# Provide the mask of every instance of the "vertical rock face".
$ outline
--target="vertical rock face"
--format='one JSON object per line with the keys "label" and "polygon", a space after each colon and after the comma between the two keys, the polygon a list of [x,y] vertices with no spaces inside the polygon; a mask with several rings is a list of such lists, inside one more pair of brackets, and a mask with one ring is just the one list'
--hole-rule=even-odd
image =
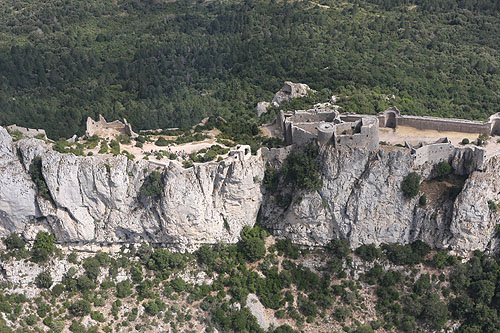
{"label": "vertical rock face", "polygon": [[[4,176],[0,181],[0,233],[4,235],[14,232],[23,232],[29,239],[40,227],[52,231],[60,242],[98,243],[102,244],[147,241],[165,244],[181,250],[194,249],[201,243],[236,242],[244,225],[254,225],[261,203],[262,197],[259,180],[263,178],[264,163],[260,154],[253,156],[249,151],[241,150],[219,163],[200,164],[188,169],[172,163],[164,168],[142,161],[129,161],[125,156],[107,157],[98,156],[80,157],[69,154],[61,154],[53,151],[41,141],[34,139],[22,140],[17,143],[18,155],[7,132],[1,128],[0,135],[0,167]],[[159,200],[140,196],[140,190],[147,176],[155,169],[161,173],[164,185],[163,192]],[[27,170],[36,156],[41,158],[42,174],[50,194],[51,200],[44,199],[39,196]]]}
{"label": "vertical rock face", "polygon": [[451,245],[455,248],[467,251],[487,249],[492,247],[492,243],[496,243],[496,227],[500,222],[500,214],[494,209],[490,209],[489,202],[494,203],[500,202],[500,160],[499,156],[494,156],[485,163],[483,172],[473,172],[468,179],[462,191],[458,196],[454,205],[453,218],[451,223],[450,230],[453,235]]}
{"label": "vertical rock face", "polygon": [[471,172],[461,193],[454,202],[447,198],[430,199],[424,208],[418,204],[418,196],[412,199],[405,198],[401,190],[401,184],[405,176],[414,170],[422,175],[423,179],[432,178],[434,165],[415,166],[410,152],[406,150],[387,151],[382,149],[371,153],[365,150],[337,149],[325,146],[319,155],[323,185],[320,191],[293,193],[291,206],[284,210],[276,208],[272,196],[266,202],[263,209],[263,222],[278,235],[306,245],[325,245],[333,238],[347,238],[353,248],[363,244],[400,243],[408,243],[420,239],[436,247],[450,247],[461,251],[482,250],[487,249],[494,233],[495,226],[498,222],[497,213],[490,212],[488,208],[488,200],[500,200],[500,184],[498,178],[500,168],[496,159],[490,160],[483,171],[467,170],[474,160],[472,153],[457,148],[453,162],[459,174]]}
{"label": "vertical rock face", "polygon": [[[348,238],[352,247],[370,243],[407,243],[419,239],[437,247],[449,247],[464,251],[491,249],[496,244],[495,229],[500,220],[500,214],[488,206],[500,202],[500,157],[494,157],[477,166],[477,151],[465,148],[457,148],[451,161],[456,173],[467,178],[461,192],[454,200],[442,195],[438,198],[429,195],[427,206],[420,207],[417,197],[410,199],[403,197],[400,184],[408,173],[416,171],[425,179],[432,179],[434,165],[426,164],[416,166],[409,150],[383,147],[371,152],[361,149],[339,149],[326,145],[320,149],[319,159],[323,184],[319,191],[290,193],[293,202],[285,210],[275,203],[280,201],[268,194],[263,197],[261,187],[266,161],[278,167],[291,148],[263,150],[264,159],[259,152],[255,157],[243,148],[219,163],[205,163],[186,169],[174,163],[161,168],[146,161],[129,161],[125,156],[107,157],[103,156],[81,157],[56,152],[39,139],[24,139],[14,143],[8,133],[0,127],[0,237],[15,232],[31,238],[41,229],[53,232],[59,242],[98,244],[149,241],[181,250],[192,250],[202,243],[237,242],[242,227],[254,224],[260,209],[263,223],[279,236],[288,238],[297,243],[312,245],[326,245],[332,238]],[[140,193],[145,180],[154,169],[161,173],[163,184],[162,195],[157,199],[145,197]],[[40,197],[28,171],[35,157],[41,158],[41,171],[51,199]]]}
{"label": "vertical rock face", "polygon": [[18,160],[16,149],[9,134],[4,128],[0,127],[0,225],[0,234],[4,235],[14,232],[23,232],[26,223],[32,219],[40,216],[35,200],[36,189],[24,167]]}

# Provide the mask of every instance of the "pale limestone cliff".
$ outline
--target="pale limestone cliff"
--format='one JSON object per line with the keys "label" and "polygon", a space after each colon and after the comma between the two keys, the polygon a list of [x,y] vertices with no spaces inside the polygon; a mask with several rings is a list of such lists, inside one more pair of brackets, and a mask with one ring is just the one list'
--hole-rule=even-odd
{"label": "pale limestone cliff", "polygon": [[468,166],[473,165],[473,155],[461,149],[457,149],[452,163],[460,175],[472,172],[465,182],[464,189],[454,202],[446,197],[430,199],[424,208],[418,204],[418,196],[412,199],[405,198],[401,190],[401,182],[408,173],[415,171],[422,175],[424,180],[432,178],[434,165],[426,164],[416,167],[410,152],[406,149],[387,151],[381,149],[375,152],[347,149],[336,149],[326,145],[319,153],[323,185],[319,191],[308,192],[304,191],[292,193],[292,203],[285,211],[275,204],[275,198],[268,194],[262,217],[263,223],[274,230],[275,234],[298,243],[315,246],[325,245],[333,238],[347,238],[353,248],[363,244],[406,243],[419,239],[439,248],[449,247],[461,251],[482,250],[489,249],[495,232],[495,226],[498,222],[498,214],[488,210],[488,200],[498,201],[500,197],[499,170],[497,159],[490,160],[483,171],[470,171]]}
{"label": "pale limestone cliff", "polygon": [[[129,161],[125,156],[107,157],[96,156],[84,157],[57,153],[45,145],[43,141],[34,139],[22,140],[13,146],[10,137],[4,129],[0,127],[0,167],[4,176],[0,182],[0,233],[4,235],[14,232],[23,233],[28,238],[32,238],[41,229],[53,232],[59,242],[109,244],[113,243],[146,241],[163,244],[181,250],[195,249],[200,243],[236,242],[244,225],[254,225],[262,198],[260,184],[254,179],[263,179],[264,163],[260,154],[254,156],[242,150],[221,162],[202,164],[186,169],[174,162],[164,168],[145,161]],[[160,200],[140,198],[140,190],[147,176],[155,169],[162,173],[164,187]],[[36,194],[36,189],[27,171],[33,159],[37,156],[41,157],[43,175],[52,199],[47,201]]]}
{"label": "pale limestone cliff", "polygon": [[[328,145],[321,148],[319,157],[323,186],[319,191],[309,192],[299,191],[292,193],[292,204],[285,210],[277,206],[275,198],[263,189],[259,181],[263,179],[266,160],[276,167],[286,156],[291,148],[265,150],[255,156],[243,150],[219,163],[196,164],[193,168],[185,169],[174,163],[162,168],[146,161],[129,161],[125,156],[107,157],[100,156],[82,157],[55,152],[40,139],[24,139],[14,143],[4,129],[0,127],[0,236],[14,232],[21,233],[28,239],[33,239],[38,230],[52,231],[60,243],[105,245],[145,241],[166,245],[173,249],[191,250],[203,243],[236,242],[243,226],[255,224],[260,209],[261,222],[273,230],[276,235],[288,238],[298,243],[312,245],[325,245],[333,238],[348,238],[352,247],[370,243],[407,243],[420,238],[435,247],[449,247],[464,251],[491,249],[495,243],[495,230],[500,214],[488,209],[488,201],[500,202],[499,157],[493,157],[480,167],[474,164],[474,152],[465,148],[456,150],[451,162],[457,173],[467,177],[462,191],[454,201],[447,199],[434,199],[430,196],[426,207],[419,206],[417,197],[409,200],[402,195],[401,181],[410,171],[416,171],[425,179],[432,178],[434,165],[415,166],[409,150],[384,148],[371,152],[360,149],[336,149]],[[155,169],[162,174],[164,186],[161,197],[156,200],[140,197],[140,190],[147,176]],[[41,157],[43,175],[50,193],[51,201],[40,197],[28,171],[34,157]]]}
{"label": "pale limestone cliff", "polygon": [[500,202],[500,156],[494,156],[485,163],[483,172],[473,172],[468,179],[462,191],[458,196],[454,205],[453,216],[450,227],[450,231],[453,236],[451,243],[453,247],[465,251],[480,250],[493,247],[497,243],[495,234],[497,233],[496,227],[500,222],[500,214],[494,211],[489,208],[488,201],[496,203]]}
{"label": "pale limestone cliff", "polygon": [[307,96],[309,90],[311,90],[307,84],[297,83],[293,83],[289,81],[285,81],[283,86],[275,95],[272,100],[271,105],[278,106],[284,102],[288,102],[295,98]]}

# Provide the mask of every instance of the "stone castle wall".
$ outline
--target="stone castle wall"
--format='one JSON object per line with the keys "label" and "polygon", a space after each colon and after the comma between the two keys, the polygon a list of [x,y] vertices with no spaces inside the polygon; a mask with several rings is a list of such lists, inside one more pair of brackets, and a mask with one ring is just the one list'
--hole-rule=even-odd
{"label": "stone castle wall", "polygon": [[317,105],[314,109],[291,112],[280,112],[280,122],[283,134],[284,141],[288,144],[305,145],[316,138],[321,145],[331,141],[336,147],[361,148],[372,150],[378,148],[378,121],[374,116],[356,115],[341,115],[330,105]]}
{"label": "stone castle wall", "polygon": [[34,137],[38,135],[42,135],[46,138],[46,134],[45,130],[41,129],[34,129],[17,126],[18,125],[14,124],[6,127],[10,131],[18,131],[24,135],[22,136],[29,137]]}
{"label": "stone castle wall", "polygon": [[444,143],[436,143],[425,145],[421,147],[416,149],[412,149],[412,153],[414,153],[415,158],[414,163],[418,166],[425,164],[427,162],[434,164],[445,161],[448,162],[453,155],[455,148],[449,141]]}
{"label": "stone castle wall", "polygon": [[379,145],[379,129],[378,120],[374,117],[365,117],[355,123],[355,133],[351,134],[344,134],[336,135],[335,141],[336,147],[343,147],[372,150],[376,150]]}
{"label": "stone castle wall", "polygon": [[134,138],[138,136],[132,129],[132,127],[125,118],[123,122],[116,120],[112,122],[107,122],[103,116],[99,114],[99,120],[95,121],[89,117],[87,118],[85,135],[88,137],[95,135],[99,135],[105,132],[110,130],[115,131],[118,133],[127,135]]}
{"label": "stone castle wall", "polygon": [[380,127],[396,128],[398,126],[406,126],[415,128],[421,130],[434,130],[444,132],[456,132],[495,135],[500,133],[500,115],[496,114],[492,116],[486,122],[478,121],[474,121],[462,119],[447,118],[410,116],[403,116],[397,108],[393,107],[377,115]]}

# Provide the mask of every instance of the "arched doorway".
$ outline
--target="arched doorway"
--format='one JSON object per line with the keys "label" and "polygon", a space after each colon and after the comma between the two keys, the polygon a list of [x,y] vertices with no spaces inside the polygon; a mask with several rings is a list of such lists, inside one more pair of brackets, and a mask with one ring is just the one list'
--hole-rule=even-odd
{"label": "arched doorway", "polygon": [[392,111],[388,111],[390,112],[386,112],[385,117],[385,127],[396,129],[397,123],[396,113]]}

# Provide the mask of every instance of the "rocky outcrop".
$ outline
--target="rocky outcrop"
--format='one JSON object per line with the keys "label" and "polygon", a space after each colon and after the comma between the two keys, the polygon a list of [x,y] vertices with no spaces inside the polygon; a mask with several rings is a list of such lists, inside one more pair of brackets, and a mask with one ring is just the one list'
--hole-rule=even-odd
{"label": "rocky outcrop", "polygon": [[260,117],[265,113],[267,113],[267,109],[271,104],[272,103],[262,101],[264,102],[259,102],[256,107],[256,112],[258,117]]}
{"label": "rocky outcrop", "polygon": [[307,84],[297,83],[293,83],[289,81],[285,81],[283,86],[275,95],[271,103],[273,106],[278,106],[284,102],[288,102],[295,98],[307,96],[309,90],[311,90]]}
{"label": "rocky outcrop", "polygon": [[9,233],[22,231],[25,225],[31,220],[41,215],[40,214],[34,199],[36,195],[36,189],[26,169],[19,160],[16,149],[9,134],[5,129],[0,127],[0,230],[0,234],[4,235]]}
{"label": "rocky outcrop", "polygon": [[[166,167],[159,167],[145,160],[134,162],[121,155],[116,157],[106,156],[77,157],[71,154],[60,154],[49,148],[43,141],[34,139],[20,140],[14,148],[10,137],[4,129],[0,127],[0,167],[4,176],[0,181],[0,231],[2,235],[14,232],[23,233],[29,239],[39,230],[48,230],[54,233],[59,242],[108,244],[112,243],[148,241],[154,243],[165,244],[180,250],[195,249],[200,243],[237,242],[242,227],[254,224],[261,204],[262,196],[259,182],[254,179],[263,179],[264,163],[260,153],[256,156],[250,154],[250,149],[241,149],[219,163],[198,164],[186,170],[174,161]],[[154,170],[161,172],[164,185],[160,199],[141,198],[140,191],[146,178]],[[36,188],[27,171],[35,157],[41,157],[42,173],[52,200],[45,199],[37,195]]]}
{"label": "rocky outcrop", "polygon": [[[497,214],[488,210],[488,200],[499,200],[500,185],[498,180],[499,168],[496,159],[490,160],[483,171],[472,171],[460,195],[453,201],[447,198],[429,198],[426,207],[421,207],[418,203],[419,196],[412,199],[405,198],[401,190],[401,184],[405,176],[412,171],[417,171],[425,179],[433,178],[434,166],[428,163],[417,167],[409,150],[380,150],[373,152],[357,149],[335,149],[330,146],[324,146],[319,155],[323,185],[319,191],[293,193],[290,206],[283,210],[276,205],[274,196],[268,195],[262,214],[263,223],[274,230],[275,234],[301,244],[316,246],[325,245],[333,238],[347,238],[353,248],[363,244],[400,243],[404,244],[419,239],[439,248],[450,247],[461,251],[482,250],[488,249],[498,220]],[[474,155],[457,147],[453,161],[458,173],[465,172],[474,160]]]}
{"label": "rocky outcrop", "polygon": [[255,317],[260,328],[267,332],[270,326],[274,327],[278,326],[274,317],[271,313],[267,314],[265,308],[260,301],[256,294],[248,294],[246,301],[246,306],[249,310],[251,314]]}
{"label": "rocky outcrop", "polygon": [[[277,236],[288,238],[297,243],[316,246],[327,244],[332,238],[348,238],[352,247],[370,243],[407,243],[419,239],[437,247],[449,247],[463,251],[492,249],[496,244],[495,235],[500,214],[488,207],[500,201],[500,157],[493,157],[479,165],[476,150],[468,148],[456,148],[450,161],[457,174],[467,178],[457,199],[428,197],[427,207],[420,207],[417,197],[408,200],[401,192],[401,182],[408,173],[416,170],[425,180],[434,177],[434,165],[427,163],[416,165],[409,149],[394,147],[383,147],[374,151],[347,148],[337,149],[329,145],[321,146],[319,157],[323,187],[315,192],[293,191],[266,195],[261,185],[266,163],[278,168],[292,147],[264,150],[253,156],[245,146],[222,161],[202,164],[186,169],[174,161],[167,166],[159,166],[144,160],[131,162],[124,156],[95,156],[81,157],[54,152],[43,140],[23,139],[14,143],[6,130],[0,127],[0,169],[3,175],[0,179],[0,234],[21,233],[28,239],[33,239],[39,230],[54,232],[58,242],[76,245],[106,245],[145,241],[165,245],[173,249],[191,250],[204,243],[237,242],[242,227],[255,224],[258,214],[262,223],[274,230]],[[156,199],[141,196],[141,189],[148,175],[155,170],[161,173],[163,186],[161,195]],[[28,171],[34,158],[40,158],[42,176],[51,197],[45,199],[37,194],[37,188]],[[281,207],[287,194],[291,197],[291,203],[285,210]]]}
{"label": "rocky outcrop", "polygon": [[494,156],[485,163],[483,172],[473,172],[468,179],[463,189],[457,198],[454,205],[452,221],[450,227],[450,231],[453,236],[451,243],[452,247],[464,251],[480,250],[494,248],[497,242],[495,234],[497,233],[496,227],[500,222],[500,214],[494,209],[490,209],[489,202],[496,203],[500,202],[500,156]]}

